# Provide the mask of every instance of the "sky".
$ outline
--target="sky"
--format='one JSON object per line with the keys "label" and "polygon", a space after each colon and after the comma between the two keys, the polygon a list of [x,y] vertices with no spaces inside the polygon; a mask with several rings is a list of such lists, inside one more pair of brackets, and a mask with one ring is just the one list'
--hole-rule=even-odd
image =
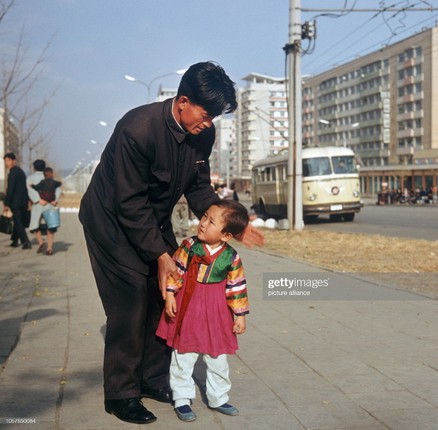
{"label": "sky", "polygon": [[[78,162],[86,164],[97,156],[108,140],[115,124],[126,111],[147,102],[148,93],[146,85],[125,80],[123,75],[130,75],[150,85],[150,99],[155,96],[159,86],[177,88],[180,77],[175,72],[200,61],[212,60],[218,62],[237,85],[243,88],[242,78],[253,72],[280,77],[285,75],[285,55],[283,49],[289,38],[289,8],[292,0],[15,0],[15,4],[0,25],[0,53],[16,45],[21,31],[26,54],[30,65],[50,41],[42,68],[42,73],[33,95],[36,101],[47,97],[56,90],[44,112],[40,127],[43,133],[50,135],[47,162],[59,169],[73,169]],[[311,44],[305,39],[302,46],[307,52],[302,58],[302,74],[317,74],[332,67],[378,49],[384,44],[392,43],[410,36],[424,28],[433,26],[438,18],[438,11],[413,12],[410,8],[438,8],[438,0],[301,0],[302,9],[344,9],[345,12],[301,11],[301,22],[317,20],[316,38]],[[358,12],[357,9],[372,8],[380,9],[391,6],[406,8],[407,12]]]}

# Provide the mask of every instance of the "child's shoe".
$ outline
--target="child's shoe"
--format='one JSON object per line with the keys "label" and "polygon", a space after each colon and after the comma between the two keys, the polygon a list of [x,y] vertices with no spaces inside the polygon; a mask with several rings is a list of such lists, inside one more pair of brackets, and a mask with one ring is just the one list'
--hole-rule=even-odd
{"label": "child's shoe", "polygon": [[196,420],[197,417],[195,413],[194,413],[189,405],[182,405],[184,406],[177,407],[174,409],[179,419],[185,422],[190,422]]}
{"label": "child's shoe", "polygon": [[237,408],[227,403],[215,408],[211,408],[226,415],[233,416],[235,416],[239,414],[239,412]]}

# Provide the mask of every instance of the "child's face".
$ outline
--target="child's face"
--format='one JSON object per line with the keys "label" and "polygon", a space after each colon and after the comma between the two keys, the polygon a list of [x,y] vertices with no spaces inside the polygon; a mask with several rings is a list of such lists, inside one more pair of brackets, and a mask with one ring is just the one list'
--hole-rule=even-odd
{"label": "child's face", "polygon": [[228,241],[232,236],[228,233],[221,233],[224,227],[223,212],[225,211],[217,206],[213,205],[206,212],[201,219],[198,228],[198,232],[197,237],[209,245],[213,247],[218,246],[223,242]]}

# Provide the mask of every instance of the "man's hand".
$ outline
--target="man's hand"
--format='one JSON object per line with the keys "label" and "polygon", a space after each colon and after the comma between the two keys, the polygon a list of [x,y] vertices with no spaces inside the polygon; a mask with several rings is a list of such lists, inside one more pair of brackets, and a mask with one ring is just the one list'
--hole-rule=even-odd
{"label": "man's hand", "polygon": [[240,241],[246,246],[250,248],[254,247],[255,246],[263,246],[264,244],[264,236],[262,232],[254,227],[250,224],[249,223],[247,227],[241,235],[237,236],[236,235],[236,239]]}
{"label": "man's hand", "polygon": [[157,259],[158,263],[158,278],[160,290],[164,301],[166,298],[167,279],[170,274],[173,277],[175,281],[179,280],[180,276],[174,261],[168,253],[164,253]]}

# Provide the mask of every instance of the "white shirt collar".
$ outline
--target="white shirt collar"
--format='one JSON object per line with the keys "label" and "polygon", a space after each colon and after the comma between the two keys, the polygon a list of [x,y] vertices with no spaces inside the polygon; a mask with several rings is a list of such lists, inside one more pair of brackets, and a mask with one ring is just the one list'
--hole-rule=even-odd
{"label": "white shirt collar", "polygon": [[217,247],[213,249],[209,246],[211,245],[205,244],[207,249],[208,250],[210,255],[213,255],[219,251],[224,245],[224,243],[223,243]]}

